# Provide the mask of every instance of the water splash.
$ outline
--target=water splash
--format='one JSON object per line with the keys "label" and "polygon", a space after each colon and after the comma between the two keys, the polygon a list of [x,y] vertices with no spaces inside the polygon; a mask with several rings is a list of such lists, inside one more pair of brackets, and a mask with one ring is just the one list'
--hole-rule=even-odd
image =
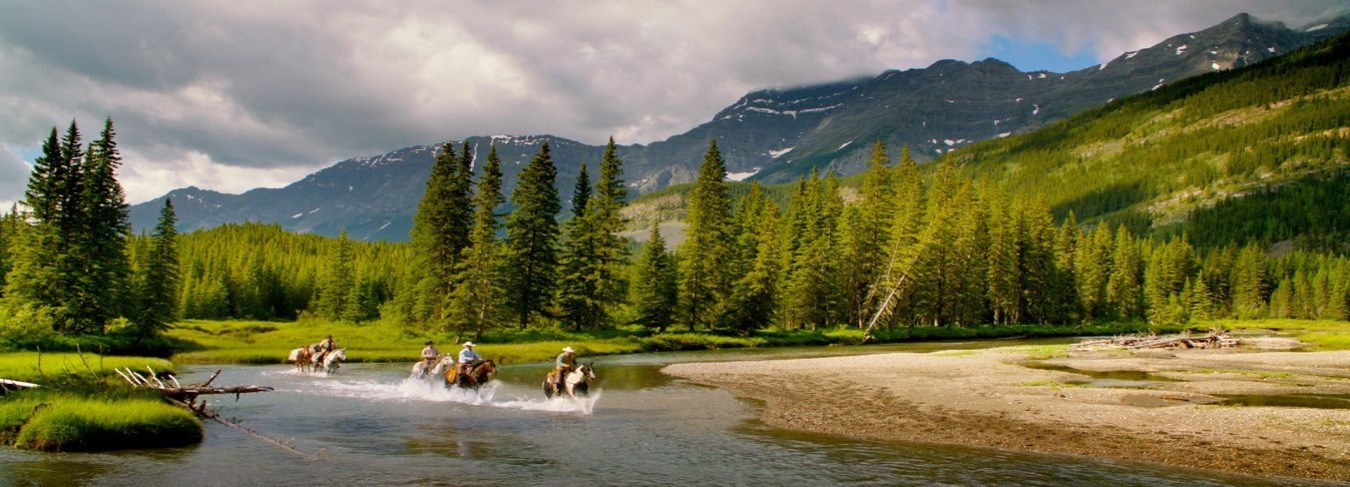
{"label": "water splash", "polygon": [[578,397],[556,396],[552,399],[540,400],[525,400],[505,401],[493,405],[530,411],[540,411],[578,413],[589,415],[593,413],[594,406],[602,395],[602,391],[598,389],[585,397]]}
{"label": "water splash", "polygon": [[[494,398],[502,386],[502,382],[494,381],[475,390],[449,387],[438,381],[425,381],[411,378],[390,382],[347,378],[343,380],[316,381],[304,383],[293,391],[302,394],[346,397],[374,401],[413,402],[423,401],[464,404],[530,411],[539,411],[592,414],[596,403],[602,395],[600,390],[593,391],[587,398],[556,397],[552,400],[520,398],[496,402]],[[292,371],[288,374],[300,375]]]}

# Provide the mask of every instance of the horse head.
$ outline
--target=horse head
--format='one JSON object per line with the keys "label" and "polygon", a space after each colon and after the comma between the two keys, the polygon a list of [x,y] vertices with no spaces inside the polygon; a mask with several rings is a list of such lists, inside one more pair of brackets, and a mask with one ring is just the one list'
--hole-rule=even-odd
{"label": "horse head", "polygon": [[325,357],[325,362],[344,362],[347,358],[345,354],[345,348],[343,349],[338,349],[331,352]]}
{"label": "horse head", "polygon": [[472,372],[478,382],[482,383],[492,379],[497,374],[497,368],[495,362],[491,358],[483,361],[474,368]]}

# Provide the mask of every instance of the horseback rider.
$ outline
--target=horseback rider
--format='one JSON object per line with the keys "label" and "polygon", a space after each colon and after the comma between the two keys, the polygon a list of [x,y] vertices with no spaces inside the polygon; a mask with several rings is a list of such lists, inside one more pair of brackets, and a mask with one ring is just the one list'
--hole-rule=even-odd
{"label": "horseback rider", "polygon": [[474,343],[466,341],[458,355],[460,375],[466,376],[470,373],[470,369],[484,359],[473,349]]}
{"label": "horseback rider", "polygon": [[572,347],[568,346],[563,348],[561,353],[556,357],[554,376],[556,380],[556,384],[561,387],[565,383],[566,375],[573,370],[575,362],[575,352]]}
{"label": "horseback rider", "polygon": [[325,356],[330,352],[336,348],[335,343],[331,334],[325,336],[327,337],[311,347],[313,354],[314,363],[321,363]]}
{"label": "horseback rider", "polygon": [[434,347],[434,343],[432,340],[428,340],[425,344],[425,348],[421,352],[422,359],[426,362],[428,367],[432,366],[439,358],[440,354],[439,350]]}

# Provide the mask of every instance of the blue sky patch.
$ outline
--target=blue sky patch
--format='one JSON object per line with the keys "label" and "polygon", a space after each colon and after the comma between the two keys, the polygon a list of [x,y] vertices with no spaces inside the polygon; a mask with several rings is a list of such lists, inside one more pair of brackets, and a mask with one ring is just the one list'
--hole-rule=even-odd
{"label": "blue sky patch", "polygon": [[1076,53],[1065,55],[1057,45],[1025,39],[1019,39],[1000,36],[993,36],[979,47],[979,59],[992,57],[1006,62],[1025,72],[1043,70],[1061,73],[1084,69],[1100,63],[1089,44]]}

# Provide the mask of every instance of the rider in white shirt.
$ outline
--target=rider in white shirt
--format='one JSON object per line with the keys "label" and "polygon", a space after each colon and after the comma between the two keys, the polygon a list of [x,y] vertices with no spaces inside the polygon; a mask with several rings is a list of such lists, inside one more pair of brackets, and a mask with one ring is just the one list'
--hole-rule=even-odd
{"label": "rider in white shirt", "polygon": [[473,350],[474,344],[471,342],[465,342],[463,345],[463,349],[459,352],[458,357],[459,365],[461,374],[468,374],[471,366],[482,360],[482,358],[478,353]]}

